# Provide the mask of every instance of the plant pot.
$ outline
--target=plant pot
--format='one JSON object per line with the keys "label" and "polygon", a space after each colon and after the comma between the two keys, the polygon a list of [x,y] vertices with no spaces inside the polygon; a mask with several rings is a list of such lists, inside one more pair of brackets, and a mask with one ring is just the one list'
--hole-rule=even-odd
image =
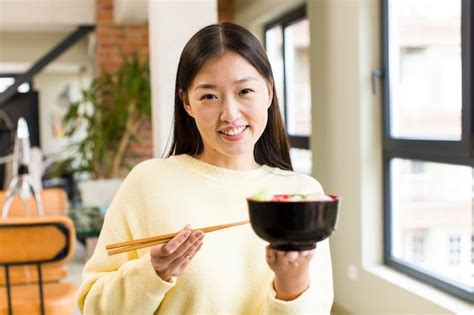
{"label": "plant pot", "polygon": [[85,181],[81,182],[78,184],[81,195],[82,203],[83,207],[97,207],[101,209],[107,209],[111,203],[114,196],[124,179],[117,178],[112,179],[101,179]]}

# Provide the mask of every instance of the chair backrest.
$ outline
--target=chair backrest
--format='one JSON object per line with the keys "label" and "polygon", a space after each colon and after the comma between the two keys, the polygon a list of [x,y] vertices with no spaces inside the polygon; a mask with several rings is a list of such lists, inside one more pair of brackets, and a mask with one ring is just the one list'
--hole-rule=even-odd
{"label": "chair backrest", "polygon": [[75,240],[75,233],[73,224],[70,218],[63,216],[33,216],[29,217],[20,217],[0,219],[0,265],[5,272],[8,311],[11,315],[13,309],[12,294],[12,284],[10,280],[10,268],[25,265],[36,265],[38,276],[38,282],[41,314],[45,314],[45,297],[43,285],[44,280],[42,274],[42,265],[49,263],[63,263],[70,259],[74,252]]}
{"label": "chair backrest", "polygon": [[[67,193],[62,189],[58,188],[51,188],[40,191],[43,202],[44,211],[46,216],[55,215],[67,215],[68,205]],[[15,266],[10,268],[10,283],[15,285],[18,284],[26,284],[38,282],[39,276],[35,266]],[[67,276],[67,269],[65,264],[61,263],[51,263],[43,266],[43,280],[48,281],[59,281]],[[36,206],[32,197],[28,203],[32,213],[28,213],[17,195],[15,198],[10,208],[8,215],[9,218],[32,216],[37,216]],[[5,285],[6,283],[4,268],[0,266],[0,287]],[[6,200],[5,192],[0,191],[0,209],[2,208]]]}
{"label": "chair backrest", "polygon": [[72,220],[65,216],[33,216],[31,217],[20,217],[0,219],[0,259],[0,265],[19,265],[58,262],[63,262],[69,259],[72,255],[74,251],[75,241],[75,233]]}
{"label": "chair backrest", "polygon": [[[40,191],[41,198],[43,203],[43,207],[46,215],[66,215],[68,207],[68,201],[66,192],[60,188],[48,188]],[[33,197],[29,200],[29,206],[33,213],[29,214],[26,210],[18,196],[15,196],[14,200],[10,207],[10,209],[8,213],[8,217],[21,217],[31,215],[37,215],[35,203]],[[4,191],[0,191],[0,210],[7,199]]]}

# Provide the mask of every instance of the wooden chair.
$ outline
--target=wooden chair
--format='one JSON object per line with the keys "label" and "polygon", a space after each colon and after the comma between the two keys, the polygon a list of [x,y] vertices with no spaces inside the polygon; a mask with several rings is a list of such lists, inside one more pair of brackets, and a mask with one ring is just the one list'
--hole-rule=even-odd
{"label": "wooden chair", "polygon": [[[43,203],[44,210],[46,216],[53,215],[67,215],[68,205],[68,201],[66,192],[59,188],[43,189],[40,193]],[[10,284],[29,284],[38,282],[38,274],[36,268],[31,266],[26,265],[24,266],[15,266],[10,269]],[[67,276],[67,267],[63,264],[59,263],[54,264],[49,264],[43,267],[43,281],[49,282],[52,281],[59,281]],[[30,199],[29,206],[33,211],[33,213],[27,213],[18,196],[16,196],[11,206],[8,217],[25,217],[33,215],[37,216],[36,207],[33,198]],[[3,267],[0,267],[0,286],[4,286],[6,281],[4,275]],[[4,191],[0,191],[0,210],[7,199]]]}
{"label": "wooden chair", "polygon": [[[60,188],[48,188],[40,191],[40,195],[42,200],[45,213],[45,215],[67,215],[68,205],[68,201],[66,192]],[[33,197],[29,201],[29,208],[32,209],[32,213],[28,213],[22,203],[18,196],[16,196],[9,210],[8,217],[13,217],[37,215],[35,203]],[[0,210],[7,199],[4,191],[0,191]]]}
{"label": "wooden chair", "polygon": [[[71,220],[64,216],[35,216],[33,217],[23,217],[0,219],[0,265],[4,268],[6,287],[0,288],[0,315],[9,314],[46,314],[50,315],[61,314],[72,314],[74,307],[77,288],[74,284],[54,282],[50,283],[44,282],[42,268],[51,263],[65,263],[73,255],[75,243],[75,231]],[[10,280],[10,269],[15,266],[22,266],[24,265],[34,266],[38,274],[38,283],[26,285],[11,285]]]}

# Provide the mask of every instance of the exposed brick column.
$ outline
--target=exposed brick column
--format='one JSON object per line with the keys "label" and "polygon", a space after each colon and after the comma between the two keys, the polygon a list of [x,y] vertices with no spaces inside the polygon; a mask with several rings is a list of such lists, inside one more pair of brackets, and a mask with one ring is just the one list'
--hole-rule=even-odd
{"label": "exposed brick column", "polygon": [[121,66],[122,56],[131,56],[135,54],[147,61],[149,57],[148,34],[148,24],[120,25],[116,25],[113,20],[113,0],[96,0],[97,10],[96,33],[97,47],[96,54],[97,70],[100,74],[101,69],[114,70]]}
{"label": "exposed brick column", "polygon": [[[103,70],[114,71],[120,67],[124,56],[132,56],[136,54],[143,60],[149,60],[148,29],[148,24],[138,24],[118,25],[114,23],[113,16],[113,0],[96,0],[96,67],[98,76]],[[153,149],[151,121],[147,119],[143,121],[138,132],[138,142],[132,144],[129,148],[127,153],[126,164],[133,166],[142,161],[151,158],[153,154]],[[124,167],[122,175],[128,174],[128,167]]]}
{"label": "exposed brick column", "polygon": [[234,4],[234,0],[218,0],[218,20],[220,23],[223,22],[233,22],[234,20],[234,11],[233,6]]}

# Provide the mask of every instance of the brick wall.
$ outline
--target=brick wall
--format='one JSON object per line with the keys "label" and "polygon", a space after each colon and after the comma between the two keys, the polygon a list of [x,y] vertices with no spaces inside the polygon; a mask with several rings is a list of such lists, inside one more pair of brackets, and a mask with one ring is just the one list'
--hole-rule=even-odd
{"label": "brick wall", "polygon": [[148,24],[130,25],[115,25],[113,19],[113,0],[97,0],[96,36],[97,43],[96,50],[96,55],[97,69],[99,73],[104,68],[110,70],[117,69],[121,64],[122,56],[129,56],[136,54],[147,61],[149,57],[148,34]]}
{"label": "brick wall", "polygon": [[[98,76],[105,69],[109,71],[113,71],[120,67],[123,56],[130,56],[136,54],[145,60],[149,59],[148,30],[148,24],[130,25],[115,25],[113,19],[113,0],[96,0],[96,67]],[[139,132],[139,142],[133,144],[129,147],[127,161],[128,166],[132,166],[144,160],[151,158],[153,154],[151,121],[147,120],[142,122]],[[218,0],[218,18],[219,22],[228,21],[233,21],[233,0]],[[123,174],[125,175],[128,170],[124,167]]]}
{"label": "brick wall", "polygon": [[[148,33],[148,24],[128,25],[124,26],[114,24],[113,17],[113,0],[97,0],[96,4],[97,6],[96,32],[97,44],[96,51],[97,71],[100,73],[102,69],[115,70],[121,65],[122,56],[129,56],[136,53],[141,57],[148,60],[149,56]],[[233,4],[234,0],[218,0],[218,22],[233,21]]]}
{"label": "brick wall", "polygon": [[[148,24],[130,25],[116,25],[113,20],[113,0],[96,0],[96,69],[98,76],[104,70],[113,71],[120,67],[124,56],[138,55],[143,60],[149,60],[148,29]],[[128,172],[129,168],[144,160],[151,158],[153,154],[152,134],[151,121],[147,119],[143,121],[138,132],[138,142],[132,143],[128,149],[125,164],[121,173],[124,177]]]}
{"label": "brick wall", "polygon": [[233,11],[234,0],[218,0],[218,21],[221,22],[233,22],[234,10]]}

